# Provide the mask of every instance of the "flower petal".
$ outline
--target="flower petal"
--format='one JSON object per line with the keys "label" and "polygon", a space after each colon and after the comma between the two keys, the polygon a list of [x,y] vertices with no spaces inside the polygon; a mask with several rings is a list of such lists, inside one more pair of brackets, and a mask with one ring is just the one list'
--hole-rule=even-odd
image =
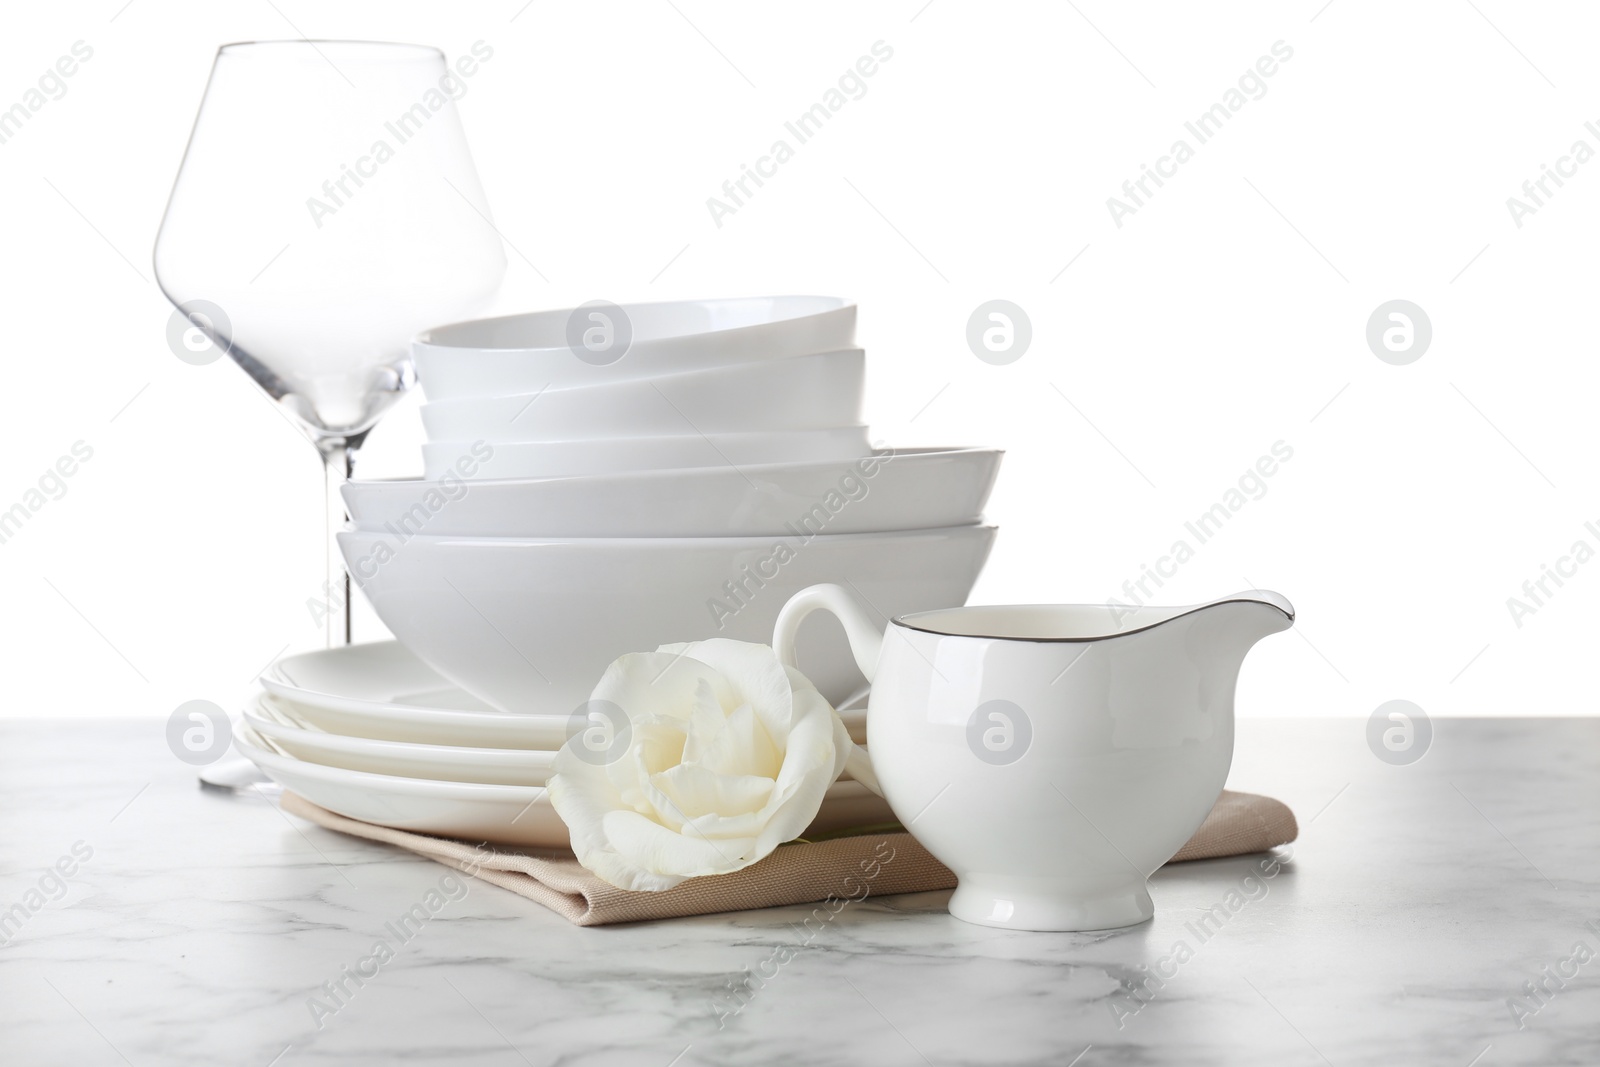
{"label": "flower petal", "polygon": [[777,776],[778,789],[786,793],[799,784],[802,779],[819,773],[827,778],[826,786],[836,779],[843,766],[845,754],[836,744],[837,730],[843,730],[843,723],[825,698],[815,691],[795,693],[796,718],[793,728],[789,731],[783,764]]}
{"label": "flower petal", "polygon": [[753,708],[745,704],[731,713],[717,718],[697,712],[682,753],[682,761],[702,765],[722,774],[749,774],[775,778],[784,760]]}
{"label": "flower petal", "polygon": [[803,690],[815,690],[815,684],[796,667],[785,665],[785,671],[792,690],[797,692]]}
{"label": "flower petal", "polygon": [[[771,803],[759,810],[747,813],[731,815],[721,815],[713,813],[701,815],[684,824],[680,832],[712,840],[757,838],[769,820]],[[764,857],[771,852],[770,848],[753,853],[751,862]]]}
{"label": "flower petal", "polygon": [[646,817],[633,812],[611,812],[603,819],[603,831],[619,863],[613,863],[611,868],[650,876],[675,878],[674,884],[688,878],[729,872],[748,865],[755,842],[751,838],[710,840],[691,834],[680,834],[667,829]]}
{"label": "flower petal", "polygon": [[632,721],[653,715],[687,718],[696,689],[702,682],[711,685],[719,700],[726,705],[735,700],[726,682],[715,669],[697,659],[684,655],[657,652],[625,654],[610,664],[590,696],[592,701],[608,701],[620,707]]}
{"label": "flower petal", "polygon": [[654,811],[654,803],[646,787],[650,777],[681,762],[688,734],[685,724],[680,718],[653,716],[631,724],[632,736],[628,751],[612,754],[613,758],[605,767],[606,775],[618,791],[621,806],[642,812]]}
{"label": "flower petal", "polygon": [[719,773],[700,765],[685,763],[653,776],[651,781],[687,821],[706,815],[727,817],[751,814],[761,811],[771,796],[774,785],[772,778],[755,774],[736,775]]}
{"label": "flower petal", "polygon": [[758,834],[756,854],[764,856],[781,844],[800,836],[816,818],[827,790],[842,771],[849,745],[848,735],[836,712],[819,694],[797,694],[797,702],[802,708],[795,730],[791,732],[789,749],[773,795],[767,821]]}
{"label": "flower petal", "polygon": [[742,704],[750,704],[761,718],[770,737],[780,746],[789,729],[793,712],[792,689],[785,669],[770,646],[719,638],[689,644],[681,654],[704,664],[725,681],[730,696],[723,699],[724,709],[731,710]]}
{"label": "flower petal", "polygon": [[572,847],[580,863],[593,871],[601,855],[612,850],[602,827],[606,814],[621,807],[622,799],[602,768],[587,763],[565,750],[556,753],[553,773],[547,783],[547,791],[553,807],[568,829]]}

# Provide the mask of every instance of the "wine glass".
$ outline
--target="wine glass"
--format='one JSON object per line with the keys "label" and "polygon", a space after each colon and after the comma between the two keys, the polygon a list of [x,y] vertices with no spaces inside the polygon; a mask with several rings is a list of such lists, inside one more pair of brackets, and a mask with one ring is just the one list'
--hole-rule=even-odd
{"label": "wine glass", "polygon": [[162,291],[217,348],[225,352],[306,431],[325,461],[328,535],[325,614],[329,647],[350,641],[350,587],[333,536],[346,517],[339,491],[368,432],[414,382],[408,343],[425,326],[467,317],[489,303],[505,274],[506,258],[474,167],[454,102],[466,92],[475,64],[465,57],[453,67],[432,47],[359,41],[276,41],[229,44],[219,49],[154,248],[155,273]]}

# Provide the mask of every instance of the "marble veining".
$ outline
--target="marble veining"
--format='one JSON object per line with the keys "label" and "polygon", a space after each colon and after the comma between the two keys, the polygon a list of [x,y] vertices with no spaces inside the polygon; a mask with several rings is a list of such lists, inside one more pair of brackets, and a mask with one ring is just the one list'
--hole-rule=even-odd
{"label": "marble veining", "polygon": [[[945,914],[946,892],[864,900],[807,927],[804,906],[614,928],[578,929],[520,898],[473,880],[440,887],[445,867],[289,819],[264,796],[206,793],[164,746],[161,723],[11,721],[0,725],[0,1057],[6,1064],[640,1064],[650,1067],[732,1064],[1294,1064],[1591,1065],[1600,1062],[1600,719],[1436,720],[1432,750],[1413,766],[1389,767],[1367,751],[1362,720],[1241,720],[1231,786],[1282,797],[1300,816],[1302,839],[1275,854],[1170,866],[1152,880],[1156,920],[1129,930],[1096,934],[1026,934],[964,925]],[[433,894],[428,921],[401,929],[396,919]]]}

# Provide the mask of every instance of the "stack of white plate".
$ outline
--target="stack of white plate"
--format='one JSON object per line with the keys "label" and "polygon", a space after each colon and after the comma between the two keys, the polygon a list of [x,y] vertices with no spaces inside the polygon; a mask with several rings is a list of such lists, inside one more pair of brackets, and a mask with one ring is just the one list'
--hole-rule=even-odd
{"label": "stack of white plate", "polygon": [[[280,785],[325,808],[351,818],[424,833],[523,846],[570,847],[567,829],[549,803],[545,787],[557,750],[574,731],[587,724],[564,715],[510,715],[487,706],[451,684],[394,641],[289,656],[273,665],[262,677],[263,691],[245,712],[235,733],[235,746]],[[888,822],[894,818],[884,802],[857,782],[844,779],[830,787],[811,833]],[[846,707],[841,713],[854,739],[864,740],[864,712]]]}
{"label": "stack of white plate", "polygon": [[[996,530],[981,521],[1001,453],[982,449],[873,450],[860,420],[865,354],[854,346],[855,307],[837,298],[797,296],[578,308],[457,324],[428,331],[414,345],[427,433],[424,480],[350,482],[344,490],[353,528],[339,536],[349,570],[389,629],[415,656],[483,703],[505,712],[564,718],[587,699],[605,667],[620,654],[713,637],[768,642],[777,613],[793,593],[814,582],[840,582],[885,616],[963,604],[986,559]],[[820,623],[801,634],[799,662],[824,695],[838,702],[863,684],[838,630]]]}

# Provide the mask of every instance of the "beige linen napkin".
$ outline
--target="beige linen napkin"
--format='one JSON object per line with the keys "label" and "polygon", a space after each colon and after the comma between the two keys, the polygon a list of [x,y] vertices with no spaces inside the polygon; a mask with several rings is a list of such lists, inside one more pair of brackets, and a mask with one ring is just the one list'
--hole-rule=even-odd
{"label": "beige linen napkin", "polygon": [[[635,892],[616,888],[590,873],[567,850],[507,849],[393,829],[340,816],[287,791],[281,797],[281,809],[331,830],[405,848],[538,902],[581,927],[825,901],[843,901],[903,893],[951,889],[957,878],[908,834],[899,830],[784,845],[756,864],[728,875],[692,879],[664,892]],[[1265,796],[1224,791],[1202,826],[1170,862],[1211,858],[1260,851],[1295,840],[1298,823],[1286,805]]]}

